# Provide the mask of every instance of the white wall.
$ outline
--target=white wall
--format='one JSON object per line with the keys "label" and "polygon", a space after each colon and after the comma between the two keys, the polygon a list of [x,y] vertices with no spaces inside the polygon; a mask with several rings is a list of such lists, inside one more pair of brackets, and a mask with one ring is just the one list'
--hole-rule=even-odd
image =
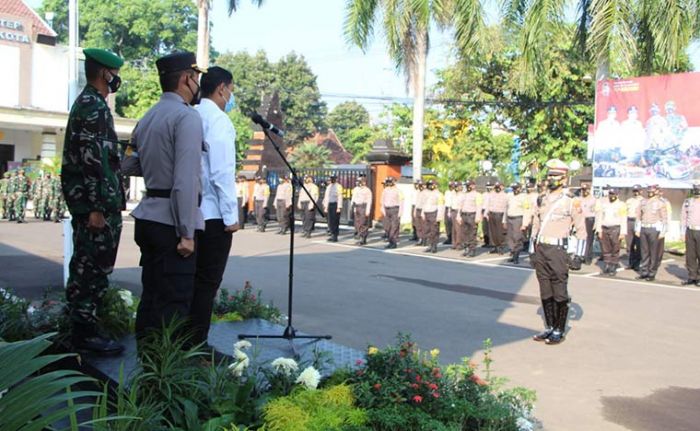
{"label": "white wall", "polygon": [[66,112],[68,109],[68,84],[68,51],[66,47],[60,46],[51,46],[39,44],[33,44],[32,57],[31,104],[33,108],[51,111]]}
{"label": "white wall", "polygon": [[2,65],[0,68],[0,106],[14,107],[19,105],[20,62],[20,51],[19,47],[6,45],[0,45],[0,57]]}
{"label": "white wall", "polygon": [[4,138],[3,143],[15,146],[15,156],[14,161],[21,161],[24,159],[34,159],[39,153],[35,151],[34,141],[37,136],[37,132],[8,129],[3,129]]}

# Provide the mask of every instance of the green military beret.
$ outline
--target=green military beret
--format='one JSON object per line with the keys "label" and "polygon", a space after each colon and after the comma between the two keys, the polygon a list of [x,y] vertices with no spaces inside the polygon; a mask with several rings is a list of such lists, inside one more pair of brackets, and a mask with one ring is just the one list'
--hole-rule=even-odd
{"label": "green military beret", "polygon": [[103,49],[95,48],[87,48],[83,50],[86,57],[91,59],[96,62],[110,69],[120,69],[124,63],[124,60],[115,54],[109,51]]}

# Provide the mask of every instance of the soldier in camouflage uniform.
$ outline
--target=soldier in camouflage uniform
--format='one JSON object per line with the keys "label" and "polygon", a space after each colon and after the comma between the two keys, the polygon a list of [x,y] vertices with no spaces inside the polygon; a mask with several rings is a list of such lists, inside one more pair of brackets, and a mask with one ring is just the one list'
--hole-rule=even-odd
{"label": "soldier in camouflage uniform", "polygon": [[2,219],[6,219],[8,216],[8,191],[10,180],[10,172],[5,172],[2,179],[0,179],[0,211],[2,215]]}
{"label": "soldier in camouflage uniform", "polygon": [[30,190],[30,181],[24,174],[24,170],[20,169],[15,179],[15,187],[14,192],[15,196],[14,207],[15,218],[18,223],[25,223],[25,210],[26,208]]}
{"label": "soldier in camouflage uniform", "polygon": [[59,223],[64,217],[67,207],[64,197],[62,187],[61,175],[59,174],[53,177],[50,189],[50,203],[49,210],[53,215],[53,219],[55,223]]}
{"label": "soldier in camouflage uniform", "polygon": [[51,218],[52,210],[50,205],[51,201],[53,181],[51,173],[47,173],[42,180],[41,189],[41,193],[39,197],[38,203],[40,210],[41,214],[41,218],[45,221],[49,221]]}
{"label": "soldier in camouflage uniform", "polygon": [[8,181],[7,192],[7,200],[6,202],[8,214],[8,221],[15,221],[15,205],[16,197],[15,193],[17,188],[17,180],[16,182],[17,175],[17,171],[13,171],[10,176]]}
{"label": "soldier in camouflage uniform", "polygon": [[32,200],[33,205],[33,210],[35,219],[39,219],[41,217],[39,204],[39,199],[41,192],[42,181],[43,177],[39,175],[39,177],[31,181],[30,195],[30,199]]}
{"label": "soldier in camouflage uniform", "polygon": [[98,330],[96,313],[108,284],[108,275],[113,271],[122,227],[121,211],[126,207],[120,167],[121,152],[114,126],[114,121],[106,100],[107,95],[118,90],[121,80],[117,74],[124,61],[111,52],[99,49],[84,49],[87,84],[72,106],[66,128],[62,165],[62,191],[72,218],[74,248],[69,267],[69,277],[66,288],[68,307],[72,328],[72,341],[75,348],[102,354],[119,354],[123,349],[122,345],[103,336]]}

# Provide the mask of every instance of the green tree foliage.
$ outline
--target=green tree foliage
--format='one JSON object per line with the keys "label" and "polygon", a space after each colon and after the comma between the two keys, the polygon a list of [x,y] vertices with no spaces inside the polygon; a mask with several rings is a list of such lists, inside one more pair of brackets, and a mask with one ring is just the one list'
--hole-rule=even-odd
{"label": "green tree foliage", "polygon": [[326,122],[328,127],[332,129],[344,145],[350,131],[361,127],[369,125],[369,114],[365,108],[360,104],[354,101],[349,101],[338,105],[328,114]]}
{"label": "green tree foliage", "polygon": [[[117,2],[108,2],[97,0],[78,0],[80,13],[80,23],[79,28],[80,46],[87,47],[93,46],[112,50],[128,61],[150,59],[177,49],[196,51],[198,14],[195,2],[188,0],[121,0]],[[40,9],[40,15],[50,11],[55,13],[53,24],[61,43],[66,43],[68,38],[68,2],[64,0],[44,0]]]}
{"label": "green tree foliage", "polygon": [[116,94],[116,110],[118,115],[130,118],[141,118],[149,108],[155,104],[160,98],[161,92],[158,76],[153,62],[135,62],[131,63],[126,63],[121,69],[120,74],[124,84]]}
{"label": "green tree foliage", "polygon": [[289,160],[299,169],[318,168],[322,168],[331,164],[330,159],[331,151],[326,147],[319,145],[312,141],[308,141],[295,148]]}
{"label": "green tree foliage", "polygon": [[241,112],[248,113],[259,109],[264,95],[278,90],[282,110],[285,116],[285,126],[288,140],[293,143],[299,143],[323,127],[327,109],[322,101],[315,76],[303,57],[292,52],[275,63],[269,61],[264,51],[259,51],[253,55],[243,52],[223,54],[217,58],[216,64],[233,72],[234,93]]}

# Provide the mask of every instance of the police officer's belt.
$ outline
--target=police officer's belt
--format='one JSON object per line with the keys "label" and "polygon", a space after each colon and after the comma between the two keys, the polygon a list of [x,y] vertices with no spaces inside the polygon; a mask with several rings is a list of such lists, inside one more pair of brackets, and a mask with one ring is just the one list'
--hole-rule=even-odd
{"label": "police officer's belt", "polygon": [[554,238],[550,237],[538,236],[537,239],[537,243],[540,244],[545,244],[550,245],[567,247],[568,245],[568,238]]}
{"label": "police officer's belt", "polygon": [[172,191],[172,189],[147,189],[146,192],[146,196],[148,197],[169,198],[170,198]]}
{"label": "police officer's belt", "polygon": [[654,223],[650,223],[652,224],[641,224],[641,227],[644,228],[656,228],[656,224]]}
{"label": "police officer's belt", "polygon": [[517,215],[515,216],[507,216],[508,219],[512,219],[523,218],[523,216],[521,215]]}
{"label": "police officer's belt", "polygon": [[397,209],[400,207],[398,206],[392,206],[390,207],[385,207],[386,210],[393,209]]}
{"label": "police officer's belt", "polygon": [[627,217],[627,220],[630,221],[636,221],[636,217]]}
{"label": "police officer's belt", "polygon": [[700,230],[700,226],[694,225],[689,225],[688,224],[687,229],[694,230]]}

